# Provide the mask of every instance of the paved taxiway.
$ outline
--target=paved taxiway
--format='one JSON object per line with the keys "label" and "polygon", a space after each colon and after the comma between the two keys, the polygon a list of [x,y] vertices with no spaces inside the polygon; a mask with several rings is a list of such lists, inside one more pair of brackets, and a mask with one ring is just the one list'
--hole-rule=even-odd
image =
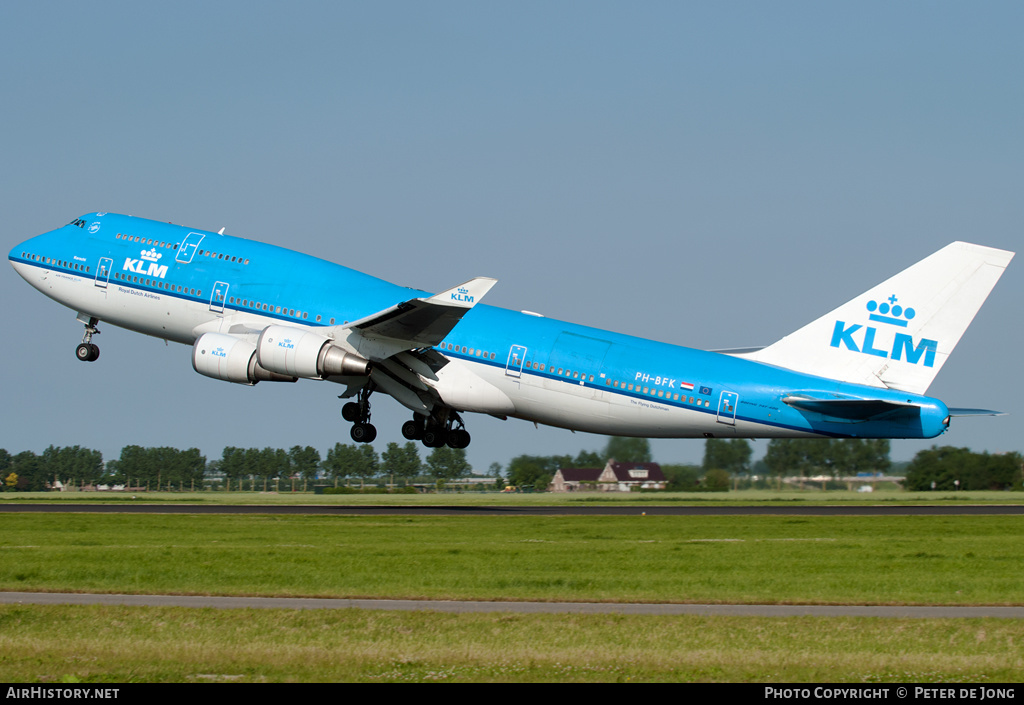
{"label": "paved taxiway", "polygon": [[377,505],[210,505],[133,503],[129,500],[113,504],[73,503],[63,502],[50,504],[0,503],[0,513],[19,512],[130,513],[155,514],[239,514],[379,516],[383,515],[424,516],[635,516],[643,514],[650,516],[745,516],[768,515],[827,516],[947,516],[1024,515],[1024,505],[917,505],[731,506],[673,506],[669,505],[637,506],[604,505],[596,506],[539,506]]}
{"label": "paved taxiway", "polygon": [[546,602],[407,600],[190,596],[55,593],[0,592],[0,604],[50,604],[151,606],[236,609],[241,608],[310,609],[369,609],[403,611],[430,611],[452,613],[482,612],[675,615],[784,617],[808,616],[829,617],[950,618],[975,618],[990,617],[1024,619],[1024,607],[992,606],[880,606],[836,605],[738,605]]}

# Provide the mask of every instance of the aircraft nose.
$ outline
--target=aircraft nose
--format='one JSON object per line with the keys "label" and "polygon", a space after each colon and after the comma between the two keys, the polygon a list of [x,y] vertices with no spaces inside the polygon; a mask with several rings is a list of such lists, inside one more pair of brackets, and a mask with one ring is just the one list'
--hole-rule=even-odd
{"label": "aircraft nose", "polygon": [[9,251],[8,257],[10,264],[17,269],[16,265],[20,262],[26,261],[27,254],[27,250],[26,246],[29,241],[24,242],[16,245]]}

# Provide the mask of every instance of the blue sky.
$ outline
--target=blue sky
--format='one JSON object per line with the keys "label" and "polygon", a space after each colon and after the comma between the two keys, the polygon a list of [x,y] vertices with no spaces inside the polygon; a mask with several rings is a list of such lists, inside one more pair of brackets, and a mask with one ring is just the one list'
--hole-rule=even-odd
{"label": "blue sky", "polygon": [[[1018,250],[1024,221],[1024,47],[1021,3],[620,2],[289,2],[45,2],[0,5],[0,184],[5,248],[94,210],[129,213],[288,246],[406,285],[437,292],[477,275],[499,278],[487,302],[692,347],[723,348],[769,344],[955,239]],[[74,313],[37,294],[10,269],[0,279],[5,332],[1,446],[13,452],[80,443],[114,458],[125,444],[197,446],[214,459],[225,445],[326,448],[349,440],[334,387],[317,383],[241,388],[195,375],[186,348],[103,326],[100,361],[86,366],[72,357],[82,332]],[[1020,311],[1024,279],[1015,260],[929,391],[949,404],[1003,409],[1010,417],[959,420],[938,442],[994,452],[1024,449]],[[473,416],[469,459],[478,470],[521,453],[570,453],[603,447],[603,437]],[[405,410],[386,398],[374,405],[378,451],[399,436]],[[657,461],[700,462],[702,441],[653,441]],[[925,443],[896,441],[892,457],[907,460]]]}

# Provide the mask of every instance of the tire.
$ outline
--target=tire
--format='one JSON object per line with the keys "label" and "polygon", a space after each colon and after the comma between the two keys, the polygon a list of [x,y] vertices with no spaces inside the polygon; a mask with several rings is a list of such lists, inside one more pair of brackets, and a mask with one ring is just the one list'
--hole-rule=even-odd
{"label": "tire", "polygon": [[350,434],[352,440],[358,443],[370,443],[376,438],[377,432],[375,427],[371,424],[366,424],[358,423],[353,425]]}
{"label": "tire", "polygon": [[401,430],[403,437],[409,440],[422,440],[424,432],[422,426],[414,420],[411,420],[404,423]]}
{"label": "tire", "polygon": [[445,434],[443,431],[431,430],[426,430],[423,435],[422,441],[425,446],[429,448],[437,448],[445,446]]}
{"label": "tire", "polygon": [[81,343],[76,349],[76,356],[79,361],[91,361],[95,358],[93,358],[92,344]]}
{"label": "tire", "polygon": [[447,442],[448,446],[454,449],[463,449],[469,446],[470,440],[470,435],[466,430],[452,430],[448,435]]}
{"label": "tire", "polygon": [[344,404],[341,412],[344,420],[351,422],[355,422],[359,420],[359,406],[357,403],[352,402]]}

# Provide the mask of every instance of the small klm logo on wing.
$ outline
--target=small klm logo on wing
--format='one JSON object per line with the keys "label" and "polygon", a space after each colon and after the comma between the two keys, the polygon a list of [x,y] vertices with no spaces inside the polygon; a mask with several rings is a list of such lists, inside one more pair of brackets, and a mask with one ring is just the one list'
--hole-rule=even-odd
{"label": "small klm logo on wing", "polygon": [[[911,335],[897,332],[893,334],[891,344],[885,341],[886,334],[890,329],[877,328],[869,325],[853,324],[847,325],[846,321],[836,320],[830,345],[835,348],[844,347],[851,351],[913,364],[922,364],[926,367],[933,367],[939,341],[922,338],[916,345]],[[897,304],[899,300],[894,294],[880,302],[871,299],[866,305],[869,321],[897,328],[907,328],[909,324],[917,315],[915,309]]]}
{"label": "small klm logo on wing", "polygon": [[219,357],[224,358],[228,357],[223,347],[218,347],[211,351],[211,355]]}
{"label": "small klm logo on wing", "polygon": [[474,303],[474,297],[469,294],[469,290],[463,287],[459,287],[456,293],[451,294],[451,300],[467,303]]}
{"label": "small klm logo on wing", "polygon": [[282,348],[290,349],[294,349],[294,342],[289,339],[285,339],[278,342],[278,346]]}

